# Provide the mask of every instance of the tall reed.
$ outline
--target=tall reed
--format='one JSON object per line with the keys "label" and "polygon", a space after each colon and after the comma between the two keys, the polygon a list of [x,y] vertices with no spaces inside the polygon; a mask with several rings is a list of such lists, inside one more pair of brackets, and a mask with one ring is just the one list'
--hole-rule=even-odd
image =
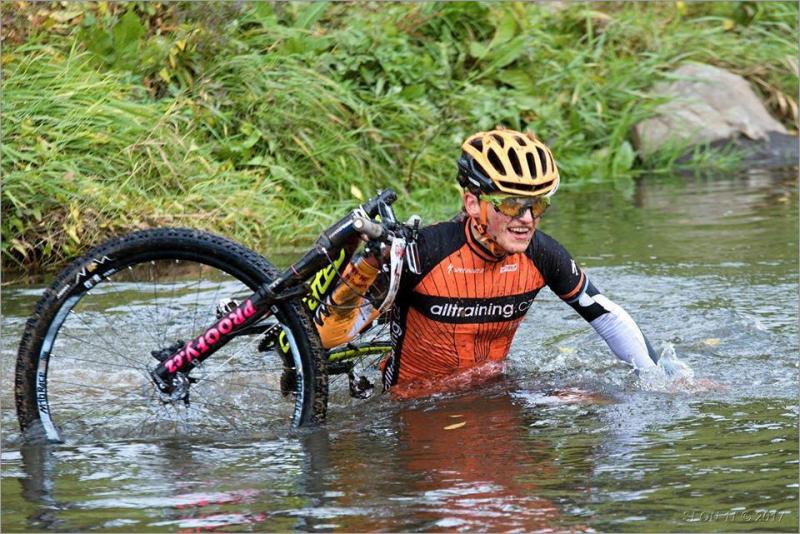
{"label": "tall reed", "polygon": [[[797,129],[797,3],[570,3],[565,5],[522,3],[340,3],[164,4],[135,2],[32,5],[15,12],[10,28],[23,42],[6,46],[3,53],[2,252],[6,264],[32,269],[55,267],[104,237],[137,228],[165,225],[201,227],[229,235],[269,254],[276,248],[303,244],[342,211],[379,188],[390,186],[401,192],[400,213],[421,212],[429,221],[455,212],[459,201],[453,178],[460,141],[470,133],[498,125],[533,129],[553,147],[567,188],[598,181],[628,182],[642,170],[673,172],[681,147],[664,150],[643,161],[634,154],[629,136],[632,125],[651,115],[660,101],[647,96],[648,89],[684,60],[717,64],[745,76],[790,129]],[[736,156],[698,152],[693,168],[736,165]]]}

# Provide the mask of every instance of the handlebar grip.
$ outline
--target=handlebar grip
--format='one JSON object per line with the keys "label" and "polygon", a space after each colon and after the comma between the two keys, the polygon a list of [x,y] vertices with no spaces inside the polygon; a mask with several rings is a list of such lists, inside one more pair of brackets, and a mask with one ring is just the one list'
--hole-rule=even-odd
{"label": "handlebar grip", "polygon": [[385,190],[380,192],[380,193],[363,204],[362,207],[367,214],[371,217],[375,216],[381,203],[388,205],[392,204],[393,202],[397,200],[397,195],[390,187]]}
{"label": "handlebar grip", "polygon": [[362,217],[354,217],[353,224],[354,229],[360,233],[365,235],[372,239],[378,239],[383,233],[383,227],[380,225]]}

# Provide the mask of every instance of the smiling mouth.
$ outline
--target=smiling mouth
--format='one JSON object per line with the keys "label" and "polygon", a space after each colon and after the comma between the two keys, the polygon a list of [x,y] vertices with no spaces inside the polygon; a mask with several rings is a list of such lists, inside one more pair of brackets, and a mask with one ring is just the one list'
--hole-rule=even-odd
{"label": "smiling mouth", "polygon": [[523,236],[528,234],[531,230],[528,228],[508,228],[509,232],[515,235],[519,236]]}

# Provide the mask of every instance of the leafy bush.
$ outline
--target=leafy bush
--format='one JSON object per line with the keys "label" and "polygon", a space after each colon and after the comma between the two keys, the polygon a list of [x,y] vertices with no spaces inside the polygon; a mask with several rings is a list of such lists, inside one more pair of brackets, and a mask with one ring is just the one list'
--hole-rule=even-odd
{"label": "leafy bush", "polygon": [[[642,169],[670,171],[676,162],[677,148],[638,162],[629,139],[631,125],[651,115],[658,101],[645,95],[648,88],[685,59],[720,65],[747,77],[788,127],[797,128],[797,5],[793,3],[652,3],[566,4],[446,2],[414,3],[165,3],[139,2],[17,3],[18,9],[4,18],[7,39],[3,57],[3,258],[29,268],[55,266],[107,235],[145,226],[179,224],[218,230],[259,249],[307,240],[348,205],[382,187],[391,186],[403,193],[398,207],[434,219],[456,210],[459,201],[453,179],[460,141],[472,132],[500,124],[535,131],[553,147],[567,188],[602,180],[628,181]],[[696,166],[736,161],[699,156]]]}

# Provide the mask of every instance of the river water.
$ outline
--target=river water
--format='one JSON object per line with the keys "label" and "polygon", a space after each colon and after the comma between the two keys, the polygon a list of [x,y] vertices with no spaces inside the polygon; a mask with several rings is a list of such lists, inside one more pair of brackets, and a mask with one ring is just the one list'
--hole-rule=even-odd
{"label": "river water", "polygon": [[325,428],[287,433],[204,438],[192,436],[54,445],[23,445],[17,432],[13,403],[13,363],[22,325],[42,287],[6,286],[2,295],[2,531],[240,531],[523,531],[548,530],[655,531],[798,531],[798,198],[796,169],[788,172],[756,171],[731,177],[647,178],[635,186],[560,193],[541,227],[567,247],[603,292],[630,312],[658,350],[675,356],[692,370],[677,382],[636,377],[615,359],[584,321],[547,291],[543,291],[519,331],[504,375],[466,392],[400,402],[382,394],[365,401],[332,404]]}

